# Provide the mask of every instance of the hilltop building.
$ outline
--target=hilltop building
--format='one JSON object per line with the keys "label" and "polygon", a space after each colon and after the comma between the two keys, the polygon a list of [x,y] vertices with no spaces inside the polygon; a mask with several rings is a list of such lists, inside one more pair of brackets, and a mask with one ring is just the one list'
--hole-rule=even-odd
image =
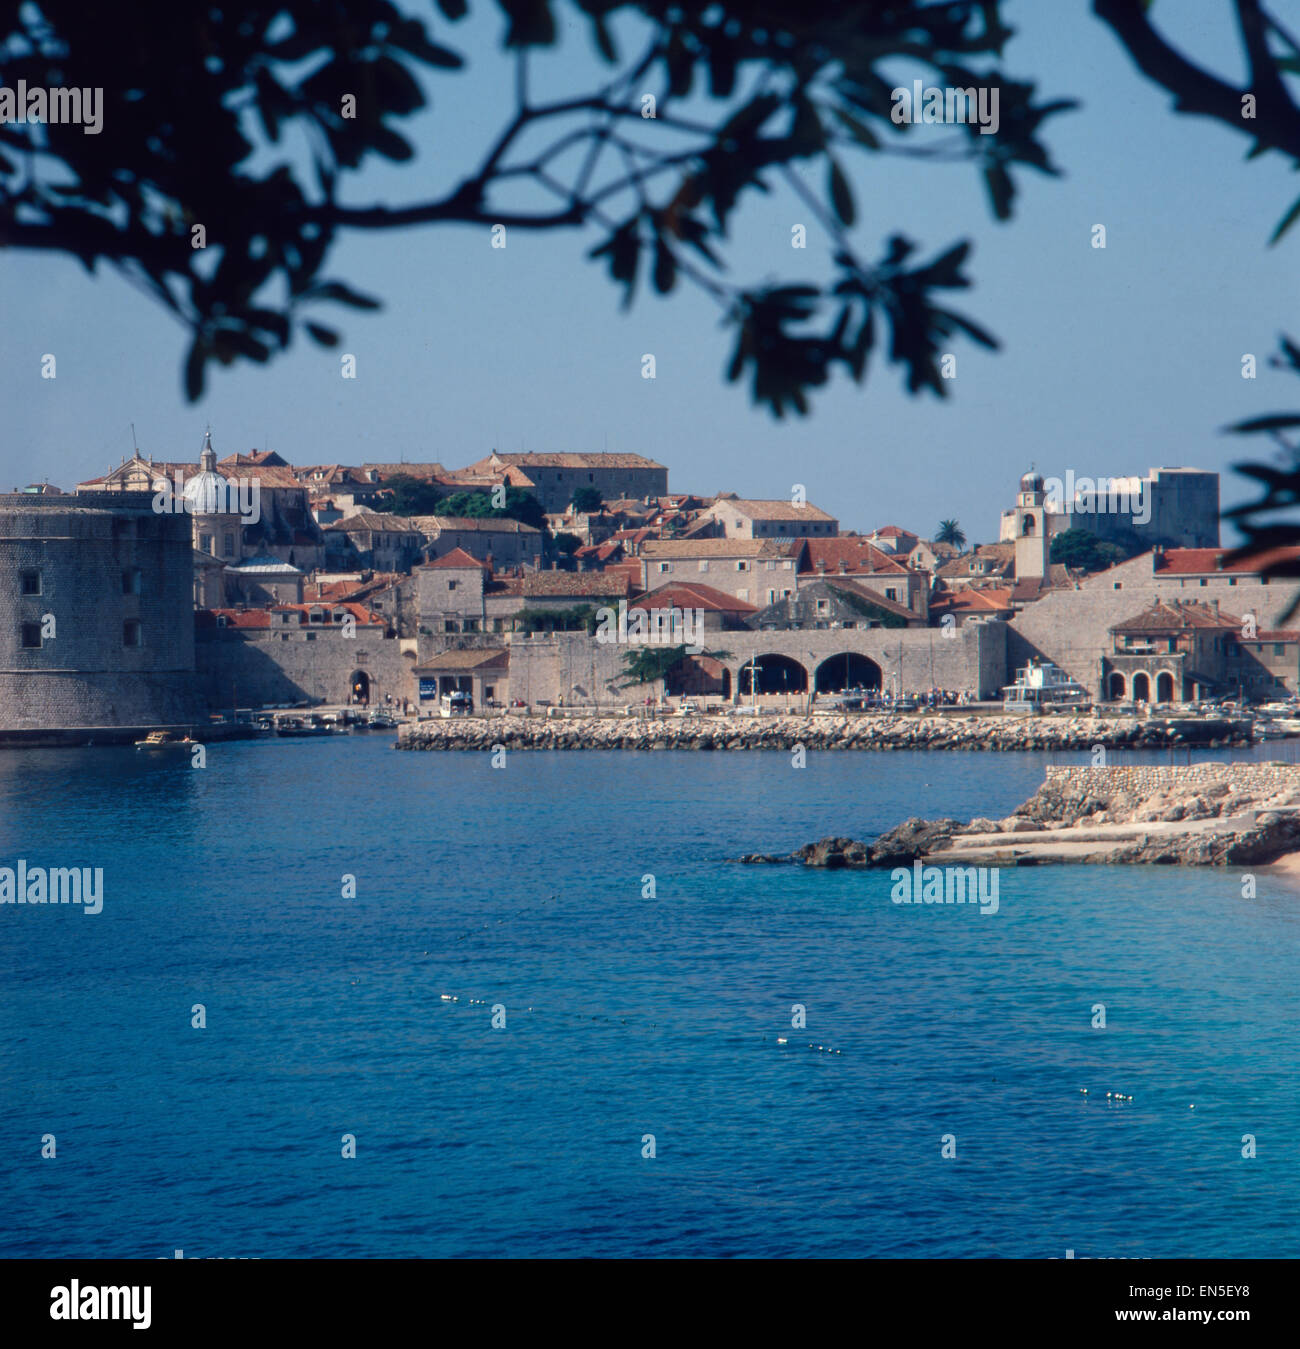
{"label": "hilltop building", "polygon": [[562,512],[572,501],[574,492],[581,487],[594,487],[607,502],[624,497],[641,498],[665,496],[668,491],[668,469],[653,460],[635,453],[531,453],[503,454],[495,452],[473,464],[454,477],[475,477],[484,482],[499,481],[507,471],[514,470],[514,485],[524,486],[540,499],[547,513]]}

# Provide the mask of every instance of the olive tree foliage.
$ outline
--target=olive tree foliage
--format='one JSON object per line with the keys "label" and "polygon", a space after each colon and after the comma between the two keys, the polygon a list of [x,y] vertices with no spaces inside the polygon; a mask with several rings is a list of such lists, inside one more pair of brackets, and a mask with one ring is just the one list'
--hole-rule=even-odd
{"label": "olive tree foliage", "polygon": [[[110,263],[143,288],[189,331],[183,383],[190,400],[200,398],[211,363],[268,362],[300,333],[329,348],[340,334],[320,319],[325,306],[380,307],[329,268],[330,250],[341,237],[451,224],[530,231],[588,230],[595,258],[629,302],[644,283],[662,295],[691,283],[716,300],[728,339],[727,378],[748,383],[754,402],[776,414],[808,411],[809,395],[838,369],[861,384],[874,352],[899,368],[908,391],[945,394],[937,357],[962,336],[990,348],[998,344],[979,324],[948,307],[947,293],[967,287],[968,242],[917,240],[887,230],[891,202],[877,202],[851,238],[875,157],[899,155],[966,166],[982,176],[993,217],[1012,217],[1019,169],[1055,173],[1039,131],[1068,101],[1035,102],[1035,86],[998,69],[1009,36],[1000,0],[844,0],[840,3],[774,0],[476,0],[475,10],[501,25],[514,68],[499,127],[486,137],[472,171],[446,182],[408,135],[410,118],[433,104],[442,81],[471,78],[455,40],[470,1],[311,0],[88,3],[84,0],[0,0],[0,79],[5,85],[103,87],[103,126],[95,136],[74,125],[0,124],[0,244],[74,255],[88,270]],[[890,116],[900,67],[938,87],[997,87],[1001,114],[995,135],[967,123],[924,136]],[[733,277],[728,252],[748,200],[779,187],[791,193],[811,240],[803,252],[788,246],[763,279]],[[577,18],[599,62],[600,78],[555,100],[534,97],[529,70]],[[358,176],[375,158],[411,164],[409,199],[357,204]]]}

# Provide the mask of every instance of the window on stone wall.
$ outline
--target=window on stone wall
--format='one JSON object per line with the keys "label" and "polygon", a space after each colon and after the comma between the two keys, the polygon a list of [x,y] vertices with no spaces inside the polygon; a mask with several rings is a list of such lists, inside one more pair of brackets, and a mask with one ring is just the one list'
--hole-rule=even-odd
{"label": "window on stone wall", "polygon": [[123,570],[121,574],[122,586],[122,594],[128,594],[139,595],[141,586],[141,573],[139,568],[131,567]]}
{"label": "window on stone wall", "polygon": [[21,578],[21,594],[31,596],[39,596],[42,592],[42,578],[39,570],[31,569],[22,571]]}
{"label": "window on stone wall", "polygon": [[21,628],[21,644],[24,649],[38,649],[42,647],[41,625],[37,623],[22,623]]}
{"label": "window on stone wall", "polygon": [[229,557],[234,557],[234,535],[232,531],[225,533],[223,542],[224,556]]}
{"label": "window on stone wall", "polygon": [[123,645],[127,647],[136,648],[141,646],[141,622],[136,619],[126,619],[123,624]]}
{"label": "window on stone wall", "polygon": [[305,636],[305,640],[310,642],[314,642],[317,638],[317,634],[312,632],[308,632]]}

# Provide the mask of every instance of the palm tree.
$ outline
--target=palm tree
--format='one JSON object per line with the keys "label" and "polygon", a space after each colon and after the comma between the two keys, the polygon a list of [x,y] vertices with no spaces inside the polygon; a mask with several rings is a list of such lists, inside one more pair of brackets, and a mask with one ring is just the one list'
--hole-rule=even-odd
{"label": "palm tree", "polygon": [[935,541],[940,543],[949,544],[959,549],[965,548],[966,537],[957,520],[953,519],[948,519],[940,522],[938,530],[935,536]]}

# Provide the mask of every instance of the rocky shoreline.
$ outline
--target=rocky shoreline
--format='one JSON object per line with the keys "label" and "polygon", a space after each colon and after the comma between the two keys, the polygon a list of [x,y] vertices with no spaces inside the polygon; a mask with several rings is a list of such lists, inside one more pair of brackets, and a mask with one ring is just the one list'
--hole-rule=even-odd
{"label": "rocky shoreline", "polygon": [[1205,764],[1187,766],[1128,768],[1049,768],[1043,786],[1011,815],[1001,821],[911,818],[872,842],[830,836],[785,855],[748,854],[734,860],[744,863],[795,863],[819,868],[892,868],[914,864],[999,867],[1057,863],[1267,866],[1300,852],[1300,766],[1292,764]]}
{"label": "rocky shoreline", "polygon": [[1157,748],[1194,743],[1213,747],[1249,744],[1249,723],[1082,717],[1007,717],[983,713],[864,715],[695,716],[646,719],[635,717],[472,717],[429,720],[401,727],[395,748],[402,750],[491,750],[498,745],[517,750],[792,750],[801,745],[806,750],[1076,750],[1104,746],[1110,748]]}

